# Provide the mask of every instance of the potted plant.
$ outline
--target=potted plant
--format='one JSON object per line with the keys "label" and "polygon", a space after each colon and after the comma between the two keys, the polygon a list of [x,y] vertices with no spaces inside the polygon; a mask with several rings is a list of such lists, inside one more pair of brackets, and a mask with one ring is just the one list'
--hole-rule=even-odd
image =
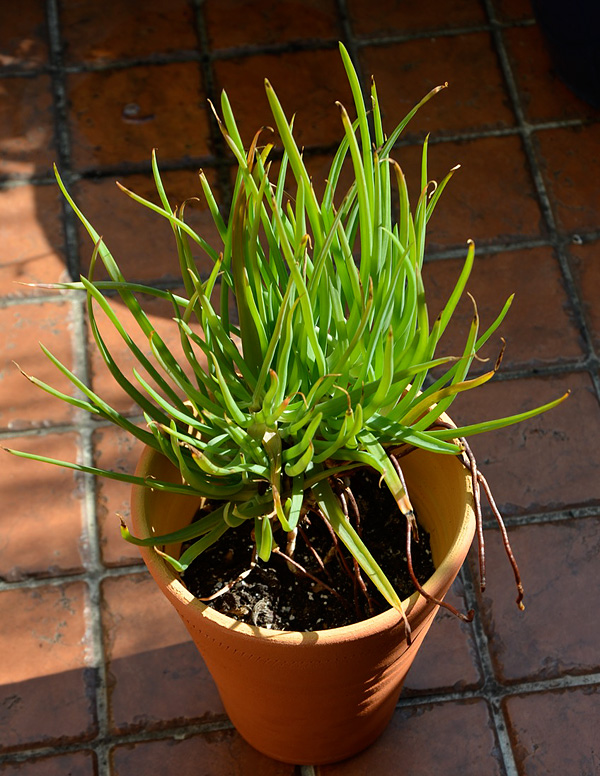
{"label": "potted plant", "polygon": [[[171,222],[181,267],[182,294],[127,282],[106,245],[74,203],[57,173],[58,184],[92,237],[94,249],[88,278],[51,287],[85,291],[91,332],[109,371],[139,407],[144,423],[116,411],[44,348],[44,352],[84,396],[68,396],[30,376],[45,391],[120,427],[146,445],[135,474],[124,474],[14,451],[18,455],[132,483],[132,530],[122,523],[123,538],[138,545],[151,573],[181,615],[216,681],[231,720],[251,744],[273,757],[293,763],[325,763],[348,757],[371,743],[390,720],[404,677],[478,530],[482,559],[480,493],[483,480],[464,437],[530,418],[558,404],[562,399],[517,415],[456,428],[445,414],[457,395],[487,382],[499,367],[469,378],[470,365],[506,316],[510,298],[487,330],[480,332],[476,306],[462,352],[439,357],[435,350],[466,287],[475,254],[470,242],[463,268],[439,317],[430,323],[421,274],[427,223],[453,170],[436,187],[427,178],[427,141],[423,146],[420,194],[412,211],[405,176],[391,154],[402,129],[434,90],[388,136],[384,132],[375,84],[368,111],[348,52],[339,46],[354,99],[355,120],[339,105],[344,132],[321,197],[317,196],[289,121],[268,81],[266,91],[283,150],[273,164],[271,144],[259,147],[259,132],[247,149],[242,141],[227,96],[223,93],[219,126],[238,166],[230,213],[224,217],[202,172],[199,181],[223,244],[216,249],[184,222],[185,203],[173,208],[162,185],[155,154],[152,164],[160,205],[126,194]],[[170,301],[184,356],[179,362],[154,329],[139,303],[140,293]],[[100,308],[136,358],[132,376],[122,372],[107,348],[95,310]],[[279,578],[277,620],[267,595],[250,604],[240,592],[255,578],[266,578]],[[131,312],[149,347],[140,349],[109,303],[116,294]],[[434,564],[421,580],[413,556],[428,534]],[[214,269],[202,280],[193,261],[190,240],[211,256]],[[194,596],[188,574],[197,566],[205,582],[212,564],[218,573],[210,588]],[[314,618],[298,628],[289,609],[292,597]],[[403,594],[396,583],[397,566],[405,566],[411,588]],[[352,169],[352,183],[340,194],[343,166]],[[96,260],[102,261],[110,280],[94,279]],[[399,215],[395,219],[392,192],[395,181]],[[248,547],[240,568],[231,561]],[[286,193],[291,180],[294,199]]]}

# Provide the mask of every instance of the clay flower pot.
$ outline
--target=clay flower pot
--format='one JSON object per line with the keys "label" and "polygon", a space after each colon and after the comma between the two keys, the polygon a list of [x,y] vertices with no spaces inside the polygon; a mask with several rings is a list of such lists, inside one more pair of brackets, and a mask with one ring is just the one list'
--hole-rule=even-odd
{"label": "clay flower pot", "polygon": [[[216,683],[228,715],[240,734],[255,748],[274,759],[296,764],[323,764],[338,761],[361,751],[381,734],[392,716],[405,677],[438,609],[417,593],[405,601],[414,641],[408,648],[402,619],[394,609],[354,625],[324,631],[308,632],[274,631],[244,624],[218,613],[192,596],[174,571],[152,548],[140,548],[149,570],[186,625]],[[436,571],[425,584],[426,591],[439,599],[445,595],[461,567],[473,539],[475,525],[470,474],[455,456],[437,455],[418,450],[402,459],[406,480],[422,526],[429,532]],[[134,486],[132,496],[132,515],[134,534],[143,537],[166,533],[190,523],[197,507],[197,500]],[[147,448],[140,459],[137,474],[175,481],[180,477],[165,458]],[[169,547],[171,554],[179,548]]]}

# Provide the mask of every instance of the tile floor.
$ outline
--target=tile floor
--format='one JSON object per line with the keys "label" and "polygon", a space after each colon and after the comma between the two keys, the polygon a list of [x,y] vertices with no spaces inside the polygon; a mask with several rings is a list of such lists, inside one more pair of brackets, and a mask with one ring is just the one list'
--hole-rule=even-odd
{"label": "tile floor", "polygon": [[[65,384],[39,352],[39,339],[97,389],[113,391],[90,349],[81,299],[16,284],[55,281],[87,268],[92,249],[52,183],[51,165],[55,160],[77,199],[119,258],[127,276],[172,287],[177,279],[169,231],[118,194],[115,177],[142,193],[149,189],[149,152],[156,145],[170,192],[181,199],[197,192],[195,173],[202,166],[226,202],[231,188],[229,161],[206,102],[226,86],[247,140],[267,118],[261,80],[268,74],[286,106],[298,107],[297,133],[315,170],[323,170],[341,130],[333,100],[349,100],[335,43],[343,39],[366,77],[376,74],[389,125],[435,84],[451,82],[418,116],[394,153],[414,177],[423,132],[431,129],[430,174],[437,178],[458,162],[461,166],[431,222],[427,282],[433,306],[442,300],[448,278],[456,276],[467,238],[475,238],[480,258],[470,286],[486,321],[513,290],[518,295],[504,330],[508,345],[502,374],[475,397],[470,412],[477,417],[514,412],[572,389],[571,399],[550,415],[472,443],[508,521],[527,591],[527,611],[518,613],[497,530],[488,530],[488,590],[480,596],[473,567],[467,564],[452,593],[455,604],[477,608],[476,621],[468,627],[441,613],[413,669],[391,725],[375,746],[352,760],[325,768],[281,765],[262,757],[242,741],[227,721],[217,692],[178,619],[157,592],[135,555],[119,538],[115,512],[127,513],[128,487],[71,476],[69,472],[2,456],[0,535],[0,773],[12,776],[263,775],[348,776],[405,774],[431,776],[583,776],[600,772],[600,619],[597,615],[600,542],[600,313],[600,113],[575,97],[555,76],[527,0],[435,0],[417,4],[386,0],[146,0],[20,0],[0,8],[0,437],[3,445],[127,469],[140,451],[114,430],[91,423],[72,407],[51,401],[23,379],[12,362],[61,388]],[[206,226],[207,215],[200,205],[192,216],[197,229]],[[164,326],[164,311],[157,305],[148,312]]]}

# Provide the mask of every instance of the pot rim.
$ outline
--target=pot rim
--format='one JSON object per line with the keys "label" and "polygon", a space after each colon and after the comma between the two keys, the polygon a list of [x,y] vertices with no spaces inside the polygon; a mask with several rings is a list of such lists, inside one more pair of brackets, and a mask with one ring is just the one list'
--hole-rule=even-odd
{"label": "pot rim", "polygon": [[[324,630],[306,631],[292,631],[273,629],[247,624],[219,612],[197,598],[185,587],[179,575],[168,562],[149,547],[138,547],[155,580],[164,587],[168,594],[185,606],[191,608],[216,625],[232,630],[242,636],[258,638],[281,644],[305,644],[317,641],[321,643],[356,640],[373,633],[403,625],[403,619],[397,610],[392,607],[377,615],[352,624]],[[448,576],[455,574],[456,557],[465,556],[473,540],[475,516],[473,505],[473,488],[470,474],[465,467],[464,472],[467,495],[467,509],[459,530],[443,560],[423,586],[427,593],[436,598],[440,597],[440,591],[445,591]],[[407,616],[418,622],[428,601],[416,591],[401,602]],[[169,461],[153,448],[146,447],[139,460],[137,474],[150,471],[161,458],[170,466]],[[145,521],[145,509],[140,509],[146,488],[134,485],[132,489],[132,511],[142,516],[142,535],[149,536],[150,532]]]}

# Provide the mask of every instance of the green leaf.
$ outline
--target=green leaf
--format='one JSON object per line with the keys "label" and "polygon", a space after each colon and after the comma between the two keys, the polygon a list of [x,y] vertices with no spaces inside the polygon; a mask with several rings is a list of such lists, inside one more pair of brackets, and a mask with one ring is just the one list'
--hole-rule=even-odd
{"label": "green leaf", "polygon": [[226,505],[220,505],[207,515],[176,531],[160,535],[154,535],[143,539],[132,535],[124,522],[121,525],[121,535],[128,542],[137,546],[160,546],[164,545],[190,541],[209,532],[222,523],[224,509]]}
{"label": "green leaf", "polygon": [[[178,227],[203,249],[203,251],[214,261],[218,260],[218,253],[201,237],[190,227],[183,221],[175,216],[171,212],[138,195],[117,182],[117,186],[132,199],[150,210],[159,214],[167,220],[173,225]],[[122,278],[119,271],[118,275]]]}
{"label": "green leaf", "polygon": [[560,404],[570,395],[570,390],[559,398],[530,410],[501,418],[463,426],[453,429],[433,429],[426,432],[432,437],[442,440],[450,438],[455,438],[472,436],[477,434],[500,429],[533,418],[554,408]]}
{"label": "green leaf", "polygon": [[322,509],[336,534],[390,605],[399,611],[403,611],[401,601],[392,585],[351,524],[346,518],[332,489],[327,480],[323,479],[313,485],[312,490]]}
{"label": "green leaf", "polygon": [[291,494],[286,500],[285,507],[285,511],[287,518],[288,526],[288,530],[295,530],[302,515],[302,509],[304,504],[305,490],[304,472],[301,471],[292,478],[292,490]]}
{"label": "green leaf", "polygon": [[257,551],[258,557],[265,562],[269,562],[273,546],[273,537],[271,521],[267,516],[255,517],[255,532]]}
{"label": "green leaf", "polygon": [[[308,173],[302,160],[302,156],[292,135],[291,126],[286,117],[280,102],[269,81],[265,78],[265,89],[274,119],[296,181],[302,180],[305,190],[307,211],[313,232],[316,238],[323,233],[323,223],[318,203]],[[314,247],[318,250],[320,242],[316,242]]]}
{"label": "green leaf", "polygon": [[200,539],[189,547],[179,558],[179,571],[185,571],[194,560],[203,552],[218,541],[226,532],[230,527],[223,519],[220,524],[207,533]]}
{"label": "green leaf", "polygon": [[341,42],[339,48],[352,93],[357,115],[357,119],[360,129],[362,152],[363,167],[365,172],[365,179],[367,198],[371,204],[374,200],[375,195],[373,187],[373,170],[372,143],[364,98],[359,80],[351,59],[347,50]]}
{"label": "green leaf", "polygon": [[7,452],[17,457],[50,464],[75,471],[118,481],[146,487],[151,489],[169,492],[182,495],[200,495],[192,487],[150,478],[143,478],[128,474],[66,461],[45,456],[16,450],[9,448],[2,448]]}
{"label": "green leaf", "polygon": [[232,239],[231,263],[235,289],[235,295],[242,336],[242,346],[244,359],[254,375],[258,375],[263,359],[263,354],[267,348],[266,338],[249,282],[245,261],[246,208],[244,201],[244,193],[241,188],[237,197],[231,229]]}

